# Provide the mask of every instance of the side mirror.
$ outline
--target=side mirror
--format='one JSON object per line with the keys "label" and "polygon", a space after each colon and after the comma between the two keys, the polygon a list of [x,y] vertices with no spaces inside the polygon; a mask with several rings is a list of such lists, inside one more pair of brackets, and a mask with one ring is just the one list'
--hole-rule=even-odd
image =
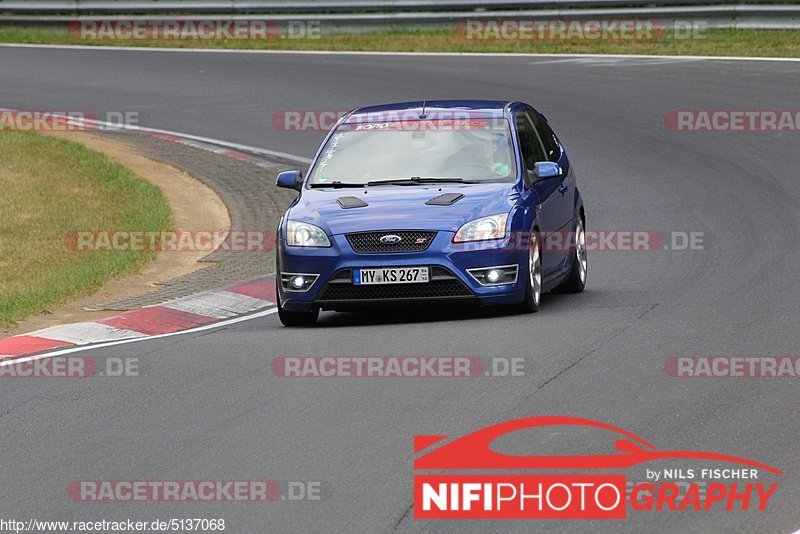
{"label": "side mirror", "polygon": [[557,177],[562,174],[562,170],[560,166],[556,163],[552,162],[536,162],[534,168],[534,173],[537,179],[543,179]]}
{"label": "side mirror", "polygon": [[279,173],[276,180],[277,187],[293,189],[300,191],[303,183],[303,173],[299,170],[292,170]]}

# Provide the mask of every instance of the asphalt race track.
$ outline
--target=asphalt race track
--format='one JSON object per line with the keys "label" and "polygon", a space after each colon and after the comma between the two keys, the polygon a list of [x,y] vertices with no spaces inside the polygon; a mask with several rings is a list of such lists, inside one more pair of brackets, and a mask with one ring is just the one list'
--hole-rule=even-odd
{"label": "asphalt race track", "polygon": [[[800,291],[796,286],[800,252],[799,133],[694,133],[669,131],[664,115],[676,109],[797,110],[800,62],[573,58],[255,54],[46,49],[2,47],[0,51],[0,108],[138,111],[141,124],[312,157],[324,132],[282,132],[271,127],[272,113],[289,109],[343,109],[383,102],[445,98],[520,99],[545,113],[569,151],[587,207],[588,228],[703,233],[703,250],[591,253],[587,292],[577,295],[545,295],[541,313],[520,316],[498,312],[322,314],[316,329],[286,329],[271,315],[210,331],[93,350],[92,357],[140,357],[144,376],[128,379],[10,380],[0,385],[2,449],[1,515],[47,519],[167,519],[173,517],[226,518],[228,532],[549,531],[791,532],[800,528],[800,392],[796,378],[675,378],[663,370],[670,356],[797,355],[800,347]],[[413,435],[422,434],[461,435],[503,420],[546,414],[571,415],[604,421],[637,434],[661,449],[724,452],[776,466],[785,472],[767,511],[630,511],[625,522],[422,522],[412,519]],[[64,489],[71,480],[263,479],[323,482],[325,498],[317,502],[235,503],[91,503],[70,501]],[[273,375],[271,360],[286,355],[375,355],[466,355],[525,359],[525,376],[459,379],[288,379]],[[507,440],[502,447],[521,454],[539,443],[531,436]],[[644,465],[628,472],[629,480],[644,480]]]}

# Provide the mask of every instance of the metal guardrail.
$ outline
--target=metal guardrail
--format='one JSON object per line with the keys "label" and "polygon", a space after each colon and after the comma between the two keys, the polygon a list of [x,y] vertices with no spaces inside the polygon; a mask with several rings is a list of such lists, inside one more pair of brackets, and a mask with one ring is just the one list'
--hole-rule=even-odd
{"label": "metal guardrail", "polygon": [[[728,0],[296,0],[292,1],[280,0],[58,0],[34,0],[18,1],[0,0],[0,12],[23,13],[81,13],[85,14],[116,13],[144,13],[148,14],[187,13],[203,14],[216,13],[308,13],[435,11],[472,10],[553,9],[579,7],[635,7],[681,5],[708,5],[745,4]],[[746,4],[774,3],[774,0],[748,0]],[[797,4],[797,2],[789,2],[783,5]]]}
{"label": "metal guardrail", "polygon": [[83,18],[99,19],[116,17],[152,19],[168,16],[172,19],[216,17],[245,18],[257,15],[276,20],[312,20],[322,22],[324,33],[368,31],[389,28],[415,28],[426,29],[451,27],[456,21],[522,18],[536,20],[563,19],[652,19],[690,21],[701,21],[711,28],[735,28],[800,29],[800,2],[766,3],[775,0],[749,0],[745,3],[733,3],[729,0],[293,0],[38,0],[18,1],[0,0],[0,23],[23,25],[53,25]]}

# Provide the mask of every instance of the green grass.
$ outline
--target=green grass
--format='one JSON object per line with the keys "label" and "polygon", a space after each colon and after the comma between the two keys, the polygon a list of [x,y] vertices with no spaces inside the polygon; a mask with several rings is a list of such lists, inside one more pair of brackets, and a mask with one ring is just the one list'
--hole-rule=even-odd
{"label": "green grass", "polygon": [[18,320],[98,289],[108,280],[135,271],[154,257],[152,252],[75,252],[65,245],[65,236],[71,232],[90,229],[129,229],[160,230],[171,226],[172,215],[164,196],[158,187],[136,176],[125,167],[110,161],[107,157],[80,144],[35,133],[5,130],[0,132],[0,270],[0,327],[10,327]]}
{"label": "green grass", "polygon": [[621,54],[694,55],[799,57],[800,57],[800,31],[707,29],[699,32],[695,39],[675,39],[671,33],[659,39],[637,41],[631,40],[610,40],[510,41],[465,39],[462,34],[449,30],[412,31],[398,30],[364,33],[324,35],[316,39],[222,40],[149,40],[139,41],[117,40],[83,40],[72,37],[64,29],[53,31],[13,28],[0,28],[0,42],[19,43],[130,46],[187,47],[238,49],[264,49],[354,51],[412,51],[531,53],[598,53]]}

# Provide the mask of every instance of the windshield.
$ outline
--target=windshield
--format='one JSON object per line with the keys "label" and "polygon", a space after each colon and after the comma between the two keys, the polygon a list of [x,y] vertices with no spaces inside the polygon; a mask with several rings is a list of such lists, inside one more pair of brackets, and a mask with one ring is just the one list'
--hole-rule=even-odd
{"label": "windshield", "polygon": [[512,181],[517,174],[510,132],[506,119],[471,119],[462,121],[452,120],[405,121],[341,125],[328,141],[310,175],[309,184],[319,186],[330,184],[363,184],[388,180],[404,180],[410,184],[428,179],[460,179],[464,181]]}

